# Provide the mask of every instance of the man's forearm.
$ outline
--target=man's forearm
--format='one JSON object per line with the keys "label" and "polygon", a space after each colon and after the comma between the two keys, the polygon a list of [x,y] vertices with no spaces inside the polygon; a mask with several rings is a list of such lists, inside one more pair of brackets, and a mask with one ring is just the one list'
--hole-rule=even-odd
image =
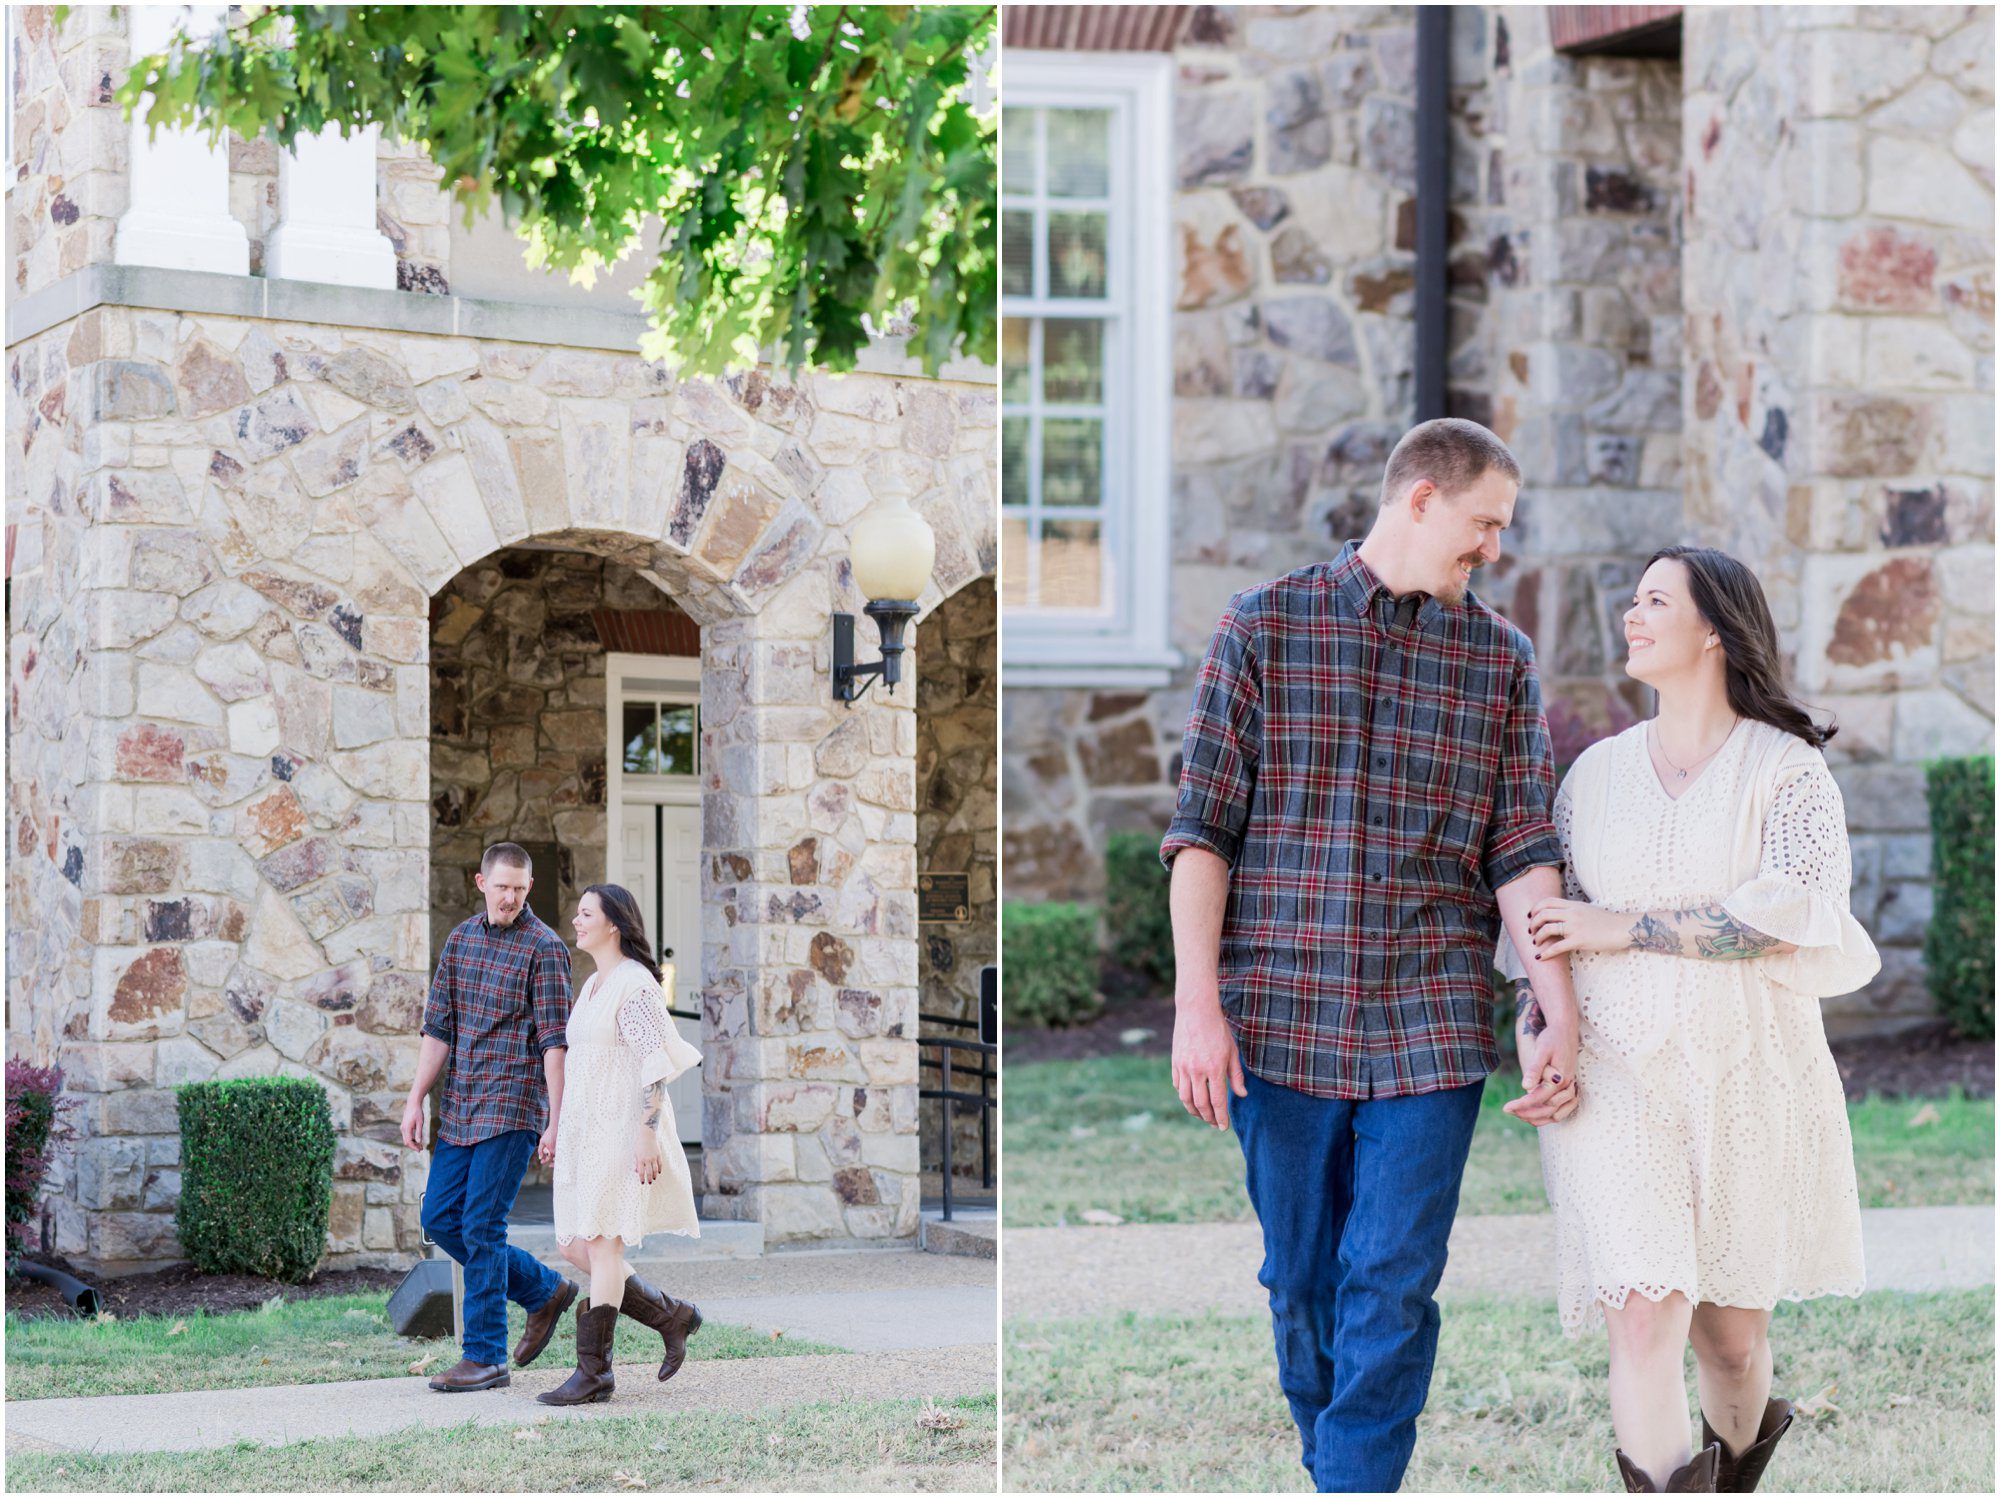
{"label": "man's forearm", "polygon": [[1221,932],[1228,898],[1230,866],[1222,857],[1205,849],[1186,847],[1173,857],[1170,885],[1170,905],[1176,969],[1176,999],[1212,1000],[1217,998]]}
{"label": "man's forearm", "polygon": [[425,1034],[421,1038],[417,1067],[409,1095],[411,1099],[421,1098],[431,1090],[444,1066],[450,1050],[445,1042],[433,1035]]}
{"label": "man's forearm", "polygon": [[1530,987],[1542,1021],[1562,1027],[1573,1033],[1580,1023],[1567,957],[1540,958],[1528,928],[1528,912],[1535,903],[1546,898],[1560,898],[1563,892],[1560,871],[1551,865],[1534,866],[1496,891],[1496,899],[1508,937],[1525,970],[1522,980]]}
{"label": "man's forearm", "polygon": [[1691,910],[1644,912],[1629,916],[1628,950],[1722,961],[1740,961],[1766,955],[1781,955],[1797,951],[1797,946],[1743,924],[1717,902]]}

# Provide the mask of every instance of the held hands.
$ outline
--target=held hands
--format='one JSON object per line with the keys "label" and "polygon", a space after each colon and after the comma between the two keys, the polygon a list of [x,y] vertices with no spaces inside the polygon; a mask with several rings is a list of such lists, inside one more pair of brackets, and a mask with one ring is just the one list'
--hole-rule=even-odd
{"label": "held hands", "polygon": [[1516,1024],[1516,1039],[1524,1086],[1523,1095],[1503,1105],[1503,1111],[1537,1128],[1567,1119],[1579,1105],[1576,1075],[1578,1037],[1573,1028],[1548,1025],[1532,992],[1523,988]]}
{"label": "held hands", "polygon": [[1231,1092],[1240,1097],[1247,1095],[1238,1048],[1224,1018],[1218,997],[1213,995],[1177,1005],[1172,1047],[1172,1077],[1185,1110],[1221,1130],[1229,1127],[1228,1099]]}
{"label": "held hands", "polygon": [[556,1121],[552,1120],[541,1136],[537,1151],[537,1158],[543,1165],[552,1165],[556,1154],[557,1126]]}
{"label": "held hands", "polygon": [[663,1157],[657,1138],[652,1129],[642,1126],[636,1135],[634,1162],[637,1175],[642,1184],[650,1185],[659,1175],[663,1167]]}
{"label": "held hands", "polygon": [[1597,953],[1621,951],[1631,946],[1630,919],[1584,902],[1551,897],[1537,902],[1528,911],[1528,927],[1539,958],[1545,959],[1571,952]]}

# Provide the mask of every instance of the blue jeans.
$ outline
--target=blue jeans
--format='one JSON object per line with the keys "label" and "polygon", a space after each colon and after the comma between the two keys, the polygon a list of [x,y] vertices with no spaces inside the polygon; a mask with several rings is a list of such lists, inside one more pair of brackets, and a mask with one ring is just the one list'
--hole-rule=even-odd
{"label": "blue jeans", "polygon": [[1484,1083],[1417,1095],[1359,1100],[1323,1099],[1259,1079],[1245,1070],[1246,1098],[1231,1098],[1231,1118],[1245,1156],[1247,1190],[1264,1232],[1265,1256],[1259,1279],[1269,1292],[1280,1379],[1301,1436],[1303,1463],[1320,1492],[1396,1492],[1407,1466],[1432,1375],[1440,1318],[1435,1299]]}
{"label": "blue jeans", "polygon": [[512,1300],[531,1312],[544,1306],[561,1285],[560,1275],[506,1239],[506,1224],[527,1164],[540,1138],[531,1130],[511,1130],[466,1147],[438,1142],[425,1188],[422,1217],[425,1234],[463,1267],[464,1357],[477,1364],[505,1364],[508,1358],[506,1301]]}

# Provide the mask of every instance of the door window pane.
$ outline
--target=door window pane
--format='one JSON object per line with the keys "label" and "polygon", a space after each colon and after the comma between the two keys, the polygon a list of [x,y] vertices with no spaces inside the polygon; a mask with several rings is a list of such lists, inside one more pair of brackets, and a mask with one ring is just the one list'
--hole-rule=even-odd
{"label": "door window pane", "polygon": [[1106,293],[1107,216],[1102,212],[1053,211],[1048,215],[1049,296],[1102,299]]}
{"label": "door window pane", "polygon": [[656,705],[651,703],[626,703],[623,709],[623,772],[630,774],[650,774],[659,772],[659,725]]}
{"label": "door window pane", "polygon": [[660,712],[660,771],[666,774],[692,775],[696,773],[697,742],[696,707],[692,704],[662,704]]}
{"label": "door window pane", "polygon": [[698,709],[693,703],[627,702],[622,709],[622,770],[628,774],[698,775],[699,771],[699,742]]}

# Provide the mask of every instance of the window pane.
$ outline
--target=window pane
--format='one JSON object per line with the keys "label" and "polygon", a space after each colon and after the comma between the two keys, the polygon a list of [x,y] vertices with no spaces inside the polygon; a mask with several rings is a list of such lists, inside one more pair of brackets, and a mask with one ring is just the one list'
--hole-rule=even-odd
{"label": "window pane", "polygon": [[1032,397],[1033,378],[1030,349],[1031,320],[1021,318],[1004,318],[1003,322],[1001,356],[1001,392],[1003,403],[1027,403]]}
{"label": "window pane", "polygon": [[1044,522],[1040,550],[1041,605],[1048,608],[1095,609],[1102,607],[1102,583],[1103,561],[1101,523],[1094,520],[1052,520]]}
{"label": "window pane", "polygon": [[1002,108],[1002,191],[1011,194],[1032,194],[1034,189],[1035,118],[1033,110],[1022,108]]}
{"label": "window pane", "polygon": [[1103,197],[1109,194],[1109,111],[1102,110],[1055,109],[1048,112],[1047,135],[1049,197]]}
{"label": "window pane", "polygon": [[1048,241],[1050,296],[1103,298],[1106,290],[1106,215],[1098,212],[1052,212],[1049,216]]}
{"label": "window pane", "polygon": [[1096,320],[1048,320],[1043,325],[1043,390],[1045,400],[1052,403],[1099,404],[1103,398],[1103,322]]}
{"label": "window pane", "polygon": [[1026,210],[1007,210],[1003,214],[1002,263],[1003,291],[1009,294],[1030,295],[1033,289],[1033,214]]}
{"label": "window pane", "polygon": [[1025,506],[1028,502],[1029,487],[1027,474],[1029,418],[1022,416],[1003,417],[1002,478],[1002,501],[1005,506]]}
{"label": "window pane", "polygon": [[656,705],[649,703],[626,703],[623,708],[623,769],[624,773],[643,774],[659,773],[659,736]]}
{"label": "window pane", "polygon": [[1028,604],[1028,523],[1024,518],[1004,517],[1002,523],[1001,548],[1001,600],[1004,607],[1020,607]]}
{"label": "window pane", "polygon": [[1088,418],[1050,418],[1043,422],[1042,499],[1045,506],[1094,506],[1101,501],[1102,421]]}
{"label": "window pane", "polygon": [[667,774],[693,775],[697,773],[696,756],[696,707],[692,704],[661,704],[660,771]]}

